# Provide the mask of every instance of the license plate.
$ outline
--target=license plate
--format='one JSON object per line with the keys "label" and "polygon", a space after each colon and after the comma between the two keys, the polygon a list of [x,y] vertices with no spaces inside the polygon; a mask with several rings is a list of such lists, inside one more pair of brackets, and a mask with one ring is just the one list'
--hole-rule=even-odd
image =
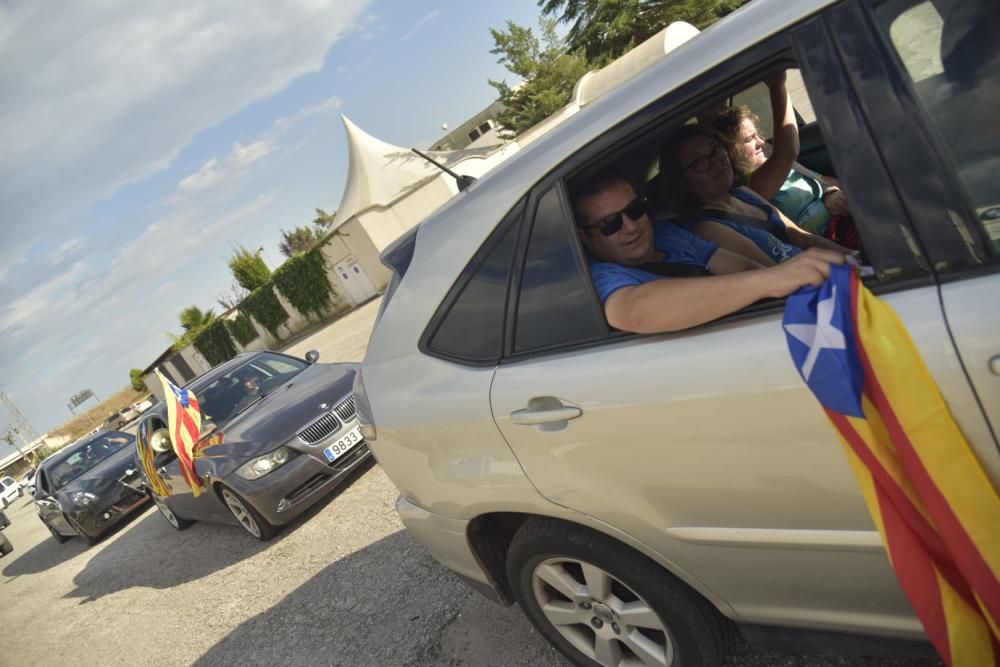
{"label": "license plate", "polygon": [[360,427],[355,427],[339,438],[336,442],[324,449],[324,454],[331,463],[364,440],[360,432]]}

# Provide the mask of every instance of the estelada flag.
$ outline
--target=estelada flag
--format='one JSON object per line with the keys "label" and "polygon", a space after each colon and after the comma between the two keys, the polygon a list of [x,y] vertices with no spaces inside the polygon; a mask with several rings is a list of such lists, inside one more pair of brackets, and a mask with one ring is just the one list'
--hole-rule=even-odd
{"label": "estelada flag", "polygon": [[819,288],[804,288],[788,298],[783,322],[789,349],[798,370],[838,431],[892,565],[927,634],[947,665],[956,667],[1000,665],[1000,497],[955,422],[901,320],[890,306],[871,294],[848,266],[834,266],[830,278]]}
{"label": "estelada flag", "polygon": [[172,446],[177,456],[183,477],[192,490],[195,497],[199,496],[204,488],[204,481],[198,476],[194,464],[194,456],[195,446],[199,439],[201,422],[201,410],[197,399],[192,390],[179,388],[167,379],[157,368],[156,373],[163,385],[168,412],[168,425]]}
{"label": "estelada flag", "polygon": [[157,470],[154,461],[155,455],[151,447],[146,438],[138,437],[136,442],[141,464],[153,492],[160,497],[165,497],[171,495],[171,490]]}

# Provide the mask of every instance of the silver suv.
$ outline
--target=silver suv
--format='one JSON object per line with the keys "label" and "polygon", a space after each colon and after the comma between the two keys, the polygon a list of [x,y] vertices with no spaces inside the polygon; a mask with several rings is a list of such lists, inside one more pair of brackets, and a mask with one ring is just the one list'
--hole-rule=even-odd
{"label": "silver suv", "polygon": [[900,314],[966,436],[995,483],[1000,481],[1000,280],[1000,181],[996,180],[1000,142],[994,104],[1000,97],[997,22],[974,18],[997,7],[992,1],[889,0],[866,2],[755,0],[543,136],[460,195],[384,252],[383,260],[394,272],[355,387],[360,419],[374,455],[400,492],[397,508],[407,528],[444,564],[477,589],[503,603],[517,602],[542,634],[576,664],[717,665],[736,627],[754,644],[789,643],[868,652],[926,648],[923,630],[898,584],[837,436],[791,363],[781,329],[783,300],[761,302],[715,322],[674,334],[632,335],[610,329],[602,313],[575,228],[569,193],[576,179],[612,164],[639,185],[655,179],[658,145],[674,128],[723,103],[768,104],[757,83],[779,69],[798,69],[805,86],[792,94],[800,122],[801,163],[838,178],[847,194],[868,262],[876,272],[866,283]]}

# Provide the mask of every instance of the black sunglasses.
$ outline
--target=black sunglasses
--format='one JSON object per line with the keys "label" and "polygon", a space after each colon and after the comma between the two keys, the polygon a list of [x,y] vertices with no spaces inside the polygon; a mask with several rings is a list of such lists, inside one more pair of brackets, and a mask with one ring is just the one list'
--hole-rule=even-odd
{"label": "black sunglasses", "polygon": [[636,196],[626,207],[619,211],[611,214],[591,224],[580,227],[583,229],[590,229],[597,228],[605,236],[611,236],[620,231],[624,223],[623,215],[628,216],[629,219],[635,221],[647,213],[647,199],[643,196]]}

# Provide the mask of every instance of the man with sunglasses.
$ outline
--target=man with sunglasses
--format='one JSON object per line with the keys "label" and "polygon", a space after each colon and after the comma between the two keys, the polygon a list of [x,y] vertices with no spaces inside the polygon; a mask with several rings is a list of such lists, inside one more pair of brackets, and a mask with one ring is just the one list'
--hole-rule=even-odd
{"label": "man with sunglasses", "polygon": [[[767,268],[748,257],[701,238],[670,222],[652,222],[648,216],[646,202],[622,176],[605,170],[575,189],[573,203],[579,237],[591,259],[591,274],[609,324],[617,329],[639,333],[651,333],[681,330],[711,321],[765,298],[781,298],[806,285],[820,285],[828,276],[831,263],[844,264],[844,255],[828,250],[810,249],[781,264]],[[727,229],[735,238],[725,244],[731,248],[739,248],[750,242],[738,233]]]}

